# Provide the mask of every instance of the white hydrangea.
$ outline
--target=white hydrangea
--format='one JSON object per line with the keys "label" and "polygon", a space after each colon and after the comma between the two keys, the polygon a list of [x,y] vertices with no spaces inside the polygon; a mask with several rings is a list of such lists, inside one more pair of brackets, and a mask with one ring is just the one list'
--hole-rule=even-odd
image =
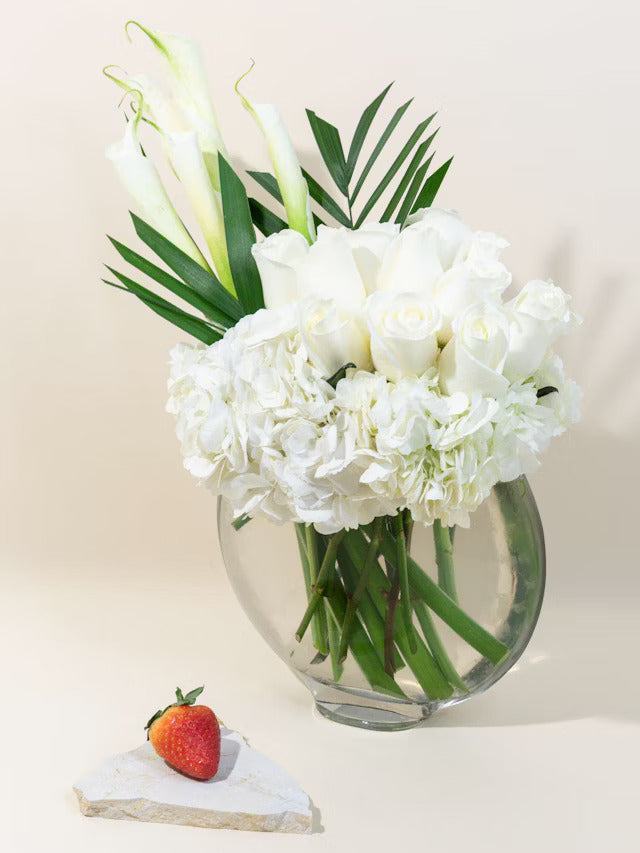
{"label": "white hydrangea", "polygon": [[[355,527],[408,506],[417,521],[467,525],[470,514],[489,494],[494,485],[533,470],[550,439],[579,418],[579,391],[549,347],[577,319],[567,307],[568,297],[548,282],[532,282],[510,303],[503,304],[501,295],[511,278],[498,256],[507,243],[492,233],[473,232],[449,211],[419,211],[402,232],[395,226],[371,223],[356,231],[322,228],[313,247],[284,231],[254,247],[270,307],[244,318],[212,346],[181,344],[172,350],[168,410],[175,415],[185,467],[212,491],[230,500],[236,517],[261,513],[278,522],[312,522],[322,534]],[[356,363],[333,388],[326,378],[347,360]]]}

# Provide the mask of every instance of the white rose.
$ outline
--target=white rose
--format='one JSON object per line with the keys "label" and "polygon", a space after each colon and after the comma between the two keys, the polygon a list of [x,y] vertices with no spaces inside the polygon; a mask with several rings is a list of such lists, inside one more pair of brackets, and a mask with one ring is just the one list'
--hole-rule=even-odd
{"label": "white rose", "polygon": [[252,246],[252,254],[258,267],[262,283],[265,304],[266,308],[277,308],[291,302],[297,301],[300,297],[297,271],[301,262],[309,252],[309,245],[306,239],[297,231],[287,229],[270,236],[264,240]]}
{"label": "white rose", "polygon": [[371,355],[375,369],[395,382],[407,375],[419,376],[435,363],[438,353],[437,332],[441,324],[440,311],[429,298],[423,294],[378,292],[369,297],[367,304],[367,316],[371,339]]}
{"label": "white rose", "polygon": [[443,268],[448,268],[457,262],[460,254],[467,245],[472,235],[470,227],[463,222],[455,211],[435,208],[424,208],[417,211],[406,219],[406,227],[413,227],[417,230],[429,230],[437,236],[437,249]]}
{"label": "white rose", "polygon": [[439,253],[439,238],[436,231],[422,227],[421,223],[403,229],[396,240],[391,243],[386,251],[378,274],[377,289],[404,292],[423,293],[429,291],[442,275],[445,269]]}
{"label": "white rose", "polygon": [[533,280],[527,283],[515,298],[505,306],[510,320],[510,339],[509,350],[504,368],[505,375],[512,381],[530,376],[537,370],[549,348],[558,337],[575,323],[581,321],[568,307],[570,297],[559,288],[549,282]]}
{"label": "white rose", "polygon": [[355,230],[341,229],[347,240],[367,294],[375,292],[378,274],[384,255],[388,247],[398,236],[400,232],[400,226],[397,224],[370,222]]}
{"label": "white rose", "polygon": [[485,396],[498,397],[506,391],[509,383],[502,373],[509,347],[509,322],[501,309],[489,303],[482,303],[468,307],[453,323],[453,336],[442,351],[439,363],[440,385],[445,394],[452,394],[461,390],[470,395],[476,390]]}
{"label": "white rose", "polygon": [[307,254],[298,267],[298,285],[300,297],[331,298],[343,309],[353,312],[360,311],[366,297],[365,287],[351,249],[350,240],[345,229],[336,229],[320,225],[316,242],[310,247]]}
{"label": "white rose", "polygon": [[343,309],[332,299],[321,299],[310,297],[301,302],[298,307],[298,322],[303,341],[312,362],[322,371],[326,379],[347,363],[353,363],[359,368],[367,370],[371,367],[371,362],[368,337],[358,318]]}
{"label": "white rose", "polygon": [[500,251],[508,245],[506,240],[488,232],[476,232],[459,251],[457,264],[445,272],[432,288],[432,296],[443,316],[443,323],[438,337],[440,345],[444,346],[452,336],[452,321],[469,306],[481,302],[499,302],[501,294],[511,281],[511,274],[498,259]]}

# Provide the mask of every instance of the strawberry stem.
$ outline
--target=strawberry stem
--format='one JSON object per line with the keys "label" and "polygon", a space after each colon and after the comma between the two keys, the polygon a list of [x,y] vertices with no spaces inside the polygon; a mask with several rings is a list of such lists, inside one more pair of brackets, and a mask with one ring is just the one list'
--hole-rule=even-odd
{"label": "strawberry stem", "polygon": [[189,691],[185,697],[180,688],[176,688],[176,702],[172,703],[162,710],[158,710],[149,720],[144,727],[147,732],[147,741],[149,738],[149,734],[152,724],[163,716],[170,708],[185,705],[193,705],[198,696],[204,691],[204,685]]}

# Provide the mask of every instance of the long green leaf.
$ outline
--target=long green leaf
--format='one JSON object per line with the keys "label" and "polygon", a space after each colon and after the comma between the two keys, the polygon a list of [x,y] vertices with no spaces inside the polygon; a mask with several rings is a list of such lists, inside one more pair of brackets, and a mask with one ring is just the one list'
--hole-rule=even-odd
{"label": "long green leaf", "polygon": [[264,189],[274,198],[283,205],[283,201],[276,178],[271,174],[267,172],[249,171],[246,173],[250,176]]}
{"label": "long green leaf", "polygon": [[113,238],[108,235],[108,238],[121,257],[135,268],[149,277],[156,282],[169,290],[211,319],[225,328],[229,328],[234,325],[235,321],[187,285]]}
{"label": "long green leaf", "polygon": [[264,307],[264,302],[261,282],[257,266],[250,249],[257,242],[246,192],[243,183],[220,153],[218,157],[219,163],[220,181],[224,221],[231,273],[240,303],[247,313],[253,313]]}
{"label": "long green leaf", "polygon": [[191,258],[135,214],[131,213],[135,230],[140,239],[178,275],[180,279],[190,286],[198,293],[235,321],[241,318],[245,312],[234,296],[227,291],[213,274],[205,270]]}
{"label": "long green leaf", "polygon": [[334,200],[306,170],[302,169],[303,175],[308,184],[310,197],[315,201],[331,216],[344,226],[350,228],[352,224],[350,220]]}
{"label": "long green leaf", "polygon": [[307,109],[306,113],[320,153],[332,178],[343,195],[348,196],[348,184],[347,167],[343,149],[338,130],[332,125],[319,117],[311,110]]}
{"label": "long green leaf", "polygon": [[350,147],[347,159],[346,170],[347,183],[351,180],[359,156],[364,142],[368,132],[381,104],[393,83],[390,83],[367,107],[364,111],[357,125]]}
{"label": "long green leaf", "polygon": [[415,175],[403,200],[397,216],[395,222],[403,226],[407,217],[410,213],[416,197],[419,191],[434,155],[432,154],[418,170]]}
{"label": "long green leaf", "polygon": [[419,209],[429,207],[433,202],[453,159],[453,156],[428,177],[419,193],[413,206],[411,212],[415,212]]}
{"label": "long green leaf", "polygon": [[369,199],[364,206],[356,223],[356,228],[362,224],[403,163],[417,143],[425,129],[433,119],[436,113],[434,113],[418,125],[401,151],[395,159],[387,172],[374,191]]}
{"label": "long green leaf", "polygon": [[387,142],[393,131],[412,102],[413,99],[411,99],[397,109],[386,127],[363,169],[354,189],[350,196],[351,204],[355,202],[370,171]]}
{"label": "long green leaf", "polygon": [[[135,296],[153,311],[164,319],[201,341],[208,345],[220,339],[222,336],[200,319],[181,310],[149,291],[133,282],[129,282],[132,286],[120,286],[103,278],[105,284]],[[111,270],[119,279],[120,275]]]}
{"label": "long green leaf", "polygon": [[260,202],[253,198],[249,198],[249,206],[251,213],[253,223],[264,236],[267,237],[288,228],[287,222],[275,214]]}
{"label": "long green leaf", "polygon": [[437,131],[421,143],[416,150],[407,168],[392,197],[382,215],[380,221],[383,222],[389,221],[394,211],[400,202],[414,175],[421,165],[424,157],[431,143],[437,132]]}

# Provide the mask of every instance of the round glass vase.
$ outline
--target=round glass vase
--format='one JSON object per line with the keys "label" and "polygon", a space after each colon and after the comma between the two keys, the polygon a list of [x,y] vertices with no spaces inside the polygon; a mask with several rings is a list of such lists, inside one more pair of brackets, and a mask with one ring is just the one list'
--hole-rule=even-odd
{"label": "round glass vase", "polygon": [[261,517],[233,522],[232,510],[224,498],[218,501],[218,527],[222,552],[229,579],[240,604],[262,637],[313,694],[318,711],[329,719],[360,727],[381,730],[399,730],[417,725],[439,709],[461,702],[489,688],[516,663],[531,637],[541,608],[546,573],[543,531],[533,495],[524,476],[511,482],[497,484],[482,505],[472,514],[470,528],[432,526],[389,519],[337,536],[334,543],[304,525],[276,525]]}

